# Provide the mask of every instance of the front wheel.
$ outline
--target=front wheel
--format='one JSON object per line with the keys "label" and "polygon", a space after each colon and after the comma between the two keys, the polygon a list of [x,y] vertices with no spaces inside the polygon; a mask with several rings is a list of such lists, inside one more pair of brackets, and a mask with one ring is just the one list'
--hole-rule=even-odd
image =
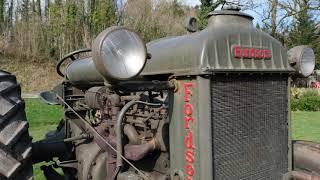
{"label": "front wheel", "polygon": [[25,180],[33,179],[33,173],[31,157],[31,149],[32,139],[29,135],[28,128],[28,123],[26,120],[26,115],[24,110],[25,104],[21,96],[21,89],[19,84],[17,84],[15,76],[7,72],[0,70],[0,179]]}

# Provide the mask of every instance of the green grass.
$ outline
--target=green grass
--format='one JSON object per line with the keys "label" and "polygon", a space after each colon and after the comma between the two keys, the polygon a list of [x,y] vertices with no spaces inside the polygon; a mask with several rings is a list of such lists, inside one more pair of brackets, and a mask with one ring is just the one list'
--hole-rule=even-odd
{"label": "green grass", "polygon": [[298,140],[309,140],[313,141],[320,142],[320,112],[309,112],[301,111],[297,111],[292,113],[292,128],[293,136],[292,134],[293,139]]}
{"label": "green grass", "polygon": [[[30,132],[33,137],[35,141],[42,139],[49,130],[54,130],[58,124],[63,115],[62,107],[58,106],[50,106],[44,103],[38,99],[26,99],[26,109],[27,117],[29,121],[30,125]],[[292,121],[293,139],[306,140],[310,140],[320,142],[320,112],[302,112],[297,111],[292,113]],[[35,180],[45,180],[41,170],[40,171],[40,166],[46,163],[41,163],[43,164],[38,164],[34,166]]]}
{"label": "green grass", "polygon": [[[26,112],[27,118],[29,122],[30,128],[30,133],[33,138],[33,141],[37,141],[43,139],[46,133],[51,130],[55,130],[59,122],[63,116],[63,111],[61,107],[62,106],[51,106],[44,103],[39,99],[25,99],[26,105]],[[34,168],[35,180],[45,180],[45,178],[40,167],[47,163],[39,163],[34,166]]]}

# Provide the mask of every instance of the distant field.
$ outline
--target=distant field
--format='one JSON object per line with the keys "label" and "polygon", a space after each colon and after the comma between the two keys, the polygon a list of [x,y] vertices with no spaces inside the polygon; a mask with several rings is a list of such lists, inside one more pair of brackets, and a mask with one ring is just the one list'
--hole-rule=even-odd
{"label": "distant field", "polygon": [[[26,99],[26,109],[27,117],[29,121],[30,125],[30,134],[34,137],[34,141],[39,140],[44,137],[45,133],[49,131],[55,129],[63,114],[62,109],[58,106],[50,106],[42,102],[38,99]],[[293,139],[306,140],[311,140],[320,142],[320,112],[293,112],[292,117]],[[35,180],[43,180],[45,179],[40,168],[42,164],[34,166],[35,172]]]}

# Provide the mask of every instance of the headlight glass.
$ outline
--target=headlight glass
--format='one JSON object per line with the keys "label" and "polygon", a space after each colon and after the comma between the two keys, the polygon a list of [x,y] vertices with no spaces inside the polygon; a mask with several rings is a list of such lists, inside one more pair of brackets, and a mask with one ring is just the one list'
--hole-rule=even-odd
{"label": "headlight glass", "polygon": [[302,53],[301,59],[300,64],[301,62],[300,68],[301,66],[301,74],[306,77],[312,74],[313,71],[315,66],[315,56],[313,50],[310,48],[305,48]]}
{"label": "headlight glass", "polygon": [[291,48],[288,52],[288,59],[290,63],[290,64],[296,71],[300,76],[307,77],[312,74],[313,71],[315,67],[315,57],[313,49],[307,46],[301,45],[302,46],[298,46]]}
{"label": "headlight glass", "polygon": [[146,60],[147,53],[145,44],[138,34],[126,28],[120,27],[114,27],[106,30],[99,35],[96,39],[93,46],[93,56],[96,67],[101,74],[107,79],[118,80],[127,80],[136,76],[141,72],[144,67]]}

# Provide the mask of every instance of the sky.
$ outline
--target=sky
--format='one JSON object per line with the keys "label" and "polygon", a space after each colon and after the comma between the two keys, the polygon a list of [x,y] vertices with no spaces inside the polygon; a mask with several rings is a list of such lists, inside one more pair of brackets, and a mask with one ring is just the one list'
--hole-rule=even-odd
{"label": "sky", "polygon": [[[255,24],[259,23],[260,20],[261,22],[261,17],[255,12],[251,10],[246,10],[248,11],[243,11],[246,13],[254,17],[253,23]],[[200,0],[181,0],[179,1],[187,5],[191,6],[200,5]],[[263,6],[259,6],[256,10],[257,11],[261,11],[262,13]],[[258,0],[255,2],[263,2],[263,0]]]}
{"label": "sky", "polygon": [[200,3],[200,1],[198,0],[184,0],[184,3],[189,5],[192,6],[199,5]]}

